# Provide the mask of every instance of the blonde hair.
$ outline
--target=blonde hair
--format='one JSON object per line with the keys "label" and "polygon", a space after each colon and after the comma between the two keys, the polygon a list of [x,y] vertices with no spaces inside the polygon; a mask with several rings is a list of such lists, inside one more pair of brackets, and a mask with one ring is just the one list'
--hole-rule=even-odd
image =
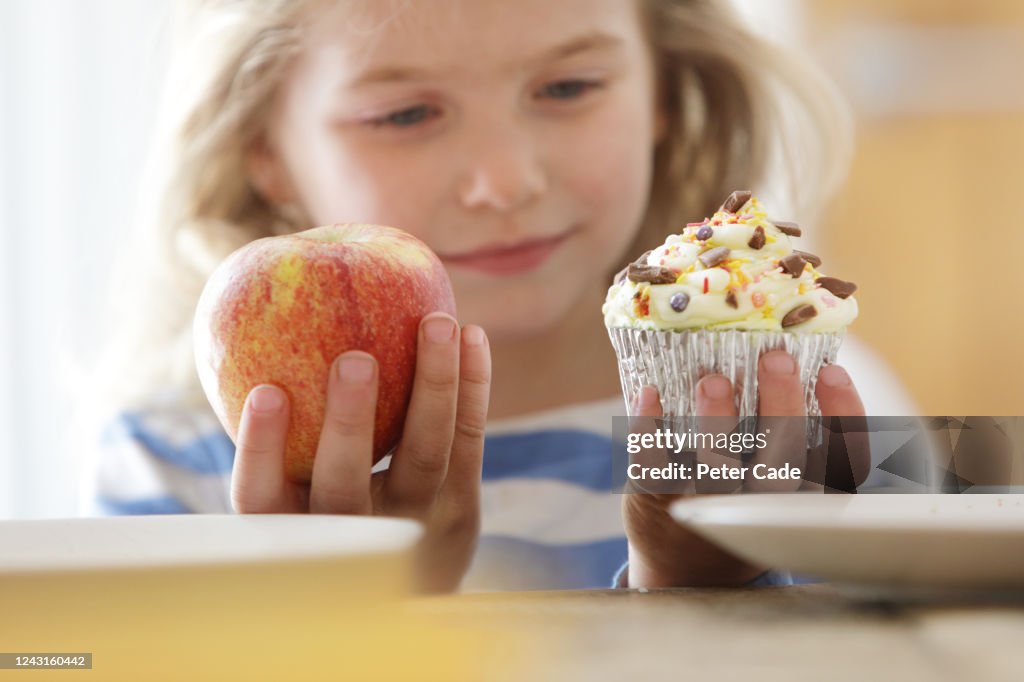
{"label": "blonde hair", "polygon": [[[178,18],[167,85],[137,231],[126,245],[114,282],[115,303],[109,310],[112,335],[93,386],[113,405],[138,408],[166,390],[181,404],[205,404],[193,363],[191,325],[194,308],[204,283],[218,263],[232,251],[254,239],[313,227],[299,209],[272,205],[247,181],[245,154],[260,137],[270,104],[291,58],[300,50],[303,15],[316,0],[191,0]],[[849,120],[833,88],[813,68],[750,30],[726,3],[714,0],[639,0],[647,13],[649,36],[659,76],[660,96],[668,117],[667,135],[655,151],[655,171],[649,207],[630,254],[660,241],[683,222],[708,216],[732,189],[748,188],[772,196],[773,204],[807,217],[841,181],[849,157]]]}

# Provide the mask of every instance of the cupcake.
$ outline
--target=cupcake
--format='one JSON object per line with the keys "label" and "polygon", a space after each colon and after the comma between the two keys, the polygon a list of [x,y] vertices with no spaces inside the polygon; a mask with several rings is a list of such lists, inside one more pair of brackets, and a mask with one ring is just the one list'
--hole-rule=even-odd
{"label": "cupcake", "polygon": [[761,353],[782,348],[795,357],[804,387],[808,417],[820,414],[814,390],[819,367],[835,361],[845,328],[858,314],[854,283],[821,274],[819,257],[794,248],[793,241],[802,234],[797,224],[769,219],[760,202],[748,191],[733,192],[714,216],[701,222],[687,224],[680,234],[670,235],[662,245],[645,253],[616,276],[601,310],[617,357],[628,411],[643,384],[657,386],[666,416],[692,417],[695,413],[695,385],[704,374],[719,373],[730,379],[736,389],[738,414],[743,417],[757,416],[757,364]]}

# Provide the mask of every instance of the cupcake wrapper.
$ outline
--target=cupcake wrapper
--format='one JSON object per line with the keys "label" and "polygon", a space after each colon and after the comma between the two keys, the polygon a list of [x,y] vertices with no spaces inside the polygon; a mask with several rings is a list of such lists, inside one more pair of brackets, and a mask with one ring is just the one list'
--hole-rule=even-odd
{"label": "cupcake wrapper", "polygon": [[[707,374],[718,373],[728,378],[736,389],[739,417],[755,417],[758,413],[757,363],[762,353],[775,349],[784,349],[795,358],[805,390],[805,401],[808,418],[821,416],[814,389],[821,365],[834,362],[843,338],[843,332],[798,334],[782,332],[729,330],[658,331],[628,328],[610,328],[609,333],[616,355],[627,412],[631,417],[633,403],[642,385],[652,385],[658,388],[665,417],[682,418],[684,428],[696,429],[696,383]],[[808,430],[808,447],[816,447],[821,441],[820,427]],[[743,432],[754,432],[756,419],[743,419],[741,423]]]}

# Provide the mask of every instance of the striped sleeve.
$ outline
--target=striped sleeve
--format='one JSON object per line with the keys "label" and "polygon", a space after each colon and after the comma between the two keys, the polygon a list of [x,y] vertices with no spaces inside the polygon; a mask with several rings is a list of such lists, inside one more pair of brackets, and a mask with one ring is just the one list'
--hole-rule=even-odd
{"label": "striped sleeve", "polygon": [[172,408],[119,413],[108,422],[100,435],[83,484],[83,515],[96,516],[198,513],[231,513],[230,494],[230,477],[234,456],[234,445],[213,416],[202,411],[176,407]]}
{"label": "striped sleeve", "polygon": [[490,424],[485,442],[481,490],[481,535],[473,564],[462,586],[467,591],[605,588],[618,567],[625,561],[627,545],[621,518],[621,495],[614,493],[611,466],[611,418],[621,403],[621,398],[542,413],[527,418]]}

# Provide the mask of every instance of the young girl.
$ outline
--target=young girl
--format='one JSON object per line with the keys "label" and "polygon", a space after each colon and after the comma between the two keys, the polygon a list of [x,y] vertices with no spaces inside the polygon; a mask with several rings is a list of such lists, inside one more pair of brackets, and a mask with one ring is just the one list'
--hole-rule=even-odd
{"label": "young girl", "polygon": [[[391,0],[207,0],[193,3],[179,29],[162,121],[152,220],[127,254],[136,268],[117,280],[147,283],[118,318],[137,326],[117,339],[101,375],[131,384],[117,395],[121,411],[105,434],[91,484],[95,513],[264,512],[377,513],[415,517],[427,526],[419,567],[427,589],[604,587],[628,558],[621,585],[747,584],[765,572],[716,549],[668,521],[663,498],[610,493],[610,416],[624,413],[616,365],[602,322],[601,303],[614,271],[688,221],[704,218],[735,188],[753,188],[789,215],[805,216],[840,179],[846,148],[844,114],[815,75],[744,28],[723,3],[704,0],[442,0],[426,3]],[[252,387],[237,445],[222,432],[198,386],[191,353],[191,317],[204,281],[223,257],[250,240],[338,222],[369,222],[401,227],[423,240],[446,262],[456,294],[459,321],[435,313],[424,320],[413,400],[402,441],[386,472],[371,473],[368,454],[376,387],[376,361],[365,352],[340,357],[327,387],[328,409],[311,486],[298,486],[282,478],[282,444],[289,417],[285,394],[272,386]],[[762,414],[801,414],[800,388],[791,357],[780,351],[762,357]],[[823,369],[817,393],[826,414],[864,414],[857,392],[842,368]],[[723,376],[708,376],[699,388],[704,413],[729,413],[733,388]],[[657,396],[648,391],[644,414],[657,413]]]}

